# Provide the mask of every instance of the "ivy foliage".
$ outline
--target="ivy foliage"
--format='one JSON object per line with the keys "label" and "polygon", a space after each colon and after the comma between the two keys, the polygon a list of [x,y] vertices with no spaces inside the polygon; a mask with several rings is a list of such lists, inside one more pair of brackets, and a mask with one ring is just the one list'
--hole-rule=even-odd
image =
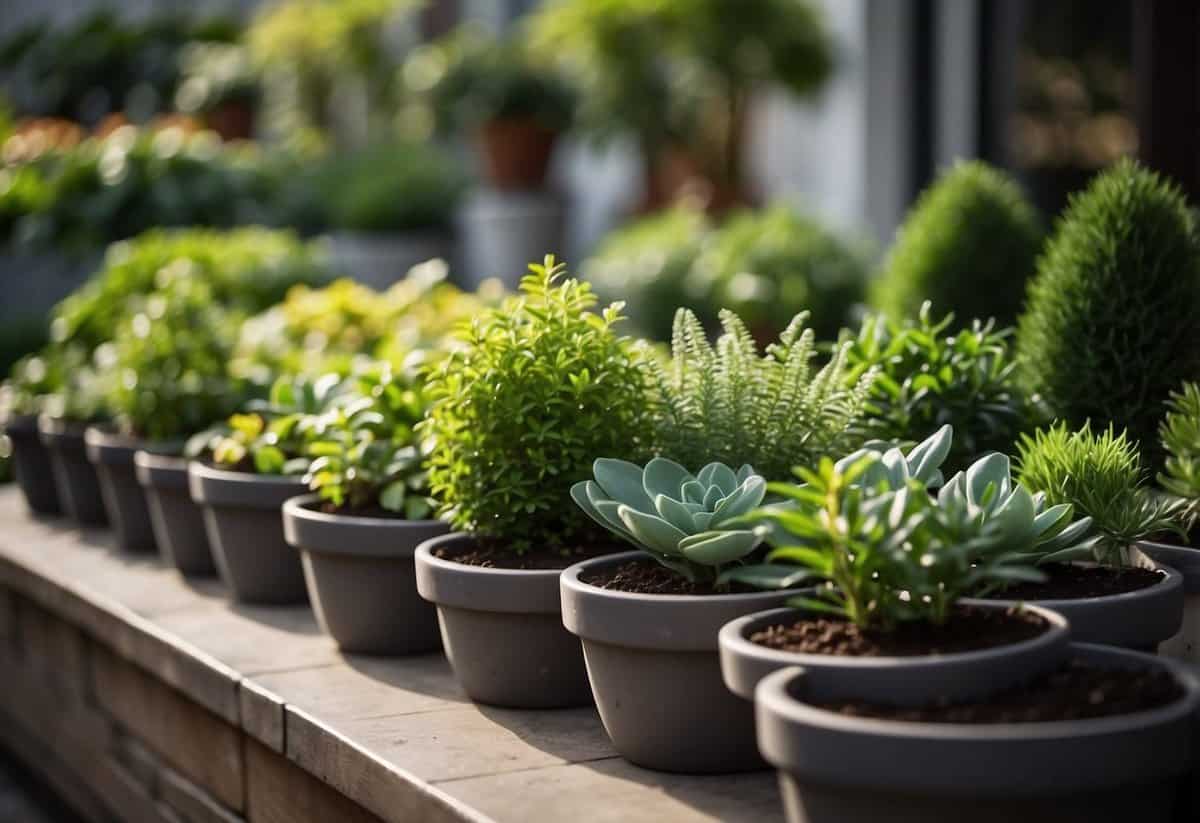
{"label": "ivy foliage", "polygon": [[1011,452],[1019,435],[1038,419],[1039,411],[1032,399],[1028,398],[1016,379],[1016,362],[1011,352],[1012,329],[997,329],[994,321],[973,320],[970,326],[954,332],[954,315],[934,321],[930,302],[924,303],[916,317],[899,323],[883,315],[866,316],[856,338],[843,331],[842,344],[847,344],[848,378],[854,382],[872,368],[879,373],[872,387],[865,424],[872,435],[886,441],[919,442],[949,423],[956,432],[947,465],[949,471],[964,468],[975,458],[991,451]]}
{"label": "ivy foliage", "polygon": [[1053,414],[1075,428],[1090,420],[1095,426],[1125,430],[1154,468],[1161,464],[1156,432],[1169,394],[1185,381],[1200,379],[1200,261],[1196,241],[1196,220],[1179,188],[1127,159],[1097,177],[1083,193],[1074,196],[1039,262],[1038,273],[1030,285],[1028,306],[1018,325],[1017,350],[1028,385],[1043,396]]}
{"label": "ivy foliage", "polygon": [[599,530],[570,499],[570,486],[591,476],[592,462],[599,457],[637,459],[647,453],[652,430],[641,353],[632,340],[618,335],[613,328],[621,316],[619,303],[593,314],[595,298],[589,285],[567,277],[565,267],[548,255],[543,265],[531,265],[516,297],[464,324],[459,335],[462,346],[434,370],[428,386],[433,402],[422,430],[437,442],[429,460],[431,492],[444,503],[442,511],[456,527],[484,537],[502,540],[517,553],[546,546],[567,550],[594,539]]}
{"label": "ivy foliage", "polygon": [[714,461],[737,466],[748,464],[766,479],[790,477],[794,466],[813,466],[823,454],[848,452],[860,444],[866,401],[876,375],[871,369],[850,380],[847,346],[841,346],[826,365],[818,369],[814,331],[805,327],[807,313],[797,315],[776,342],[761,355],[750,332],[738,316],[728,310],[720,313],[723,332],[712,345],[700,321],[690,310],[680,309],[676,314],[670,363],[652,363],[651,372],[657,395],[656,449],[660,454],[687,467]]}
{"label": "ivy foliage", "polygon": [[1039,216],[1015,181],[1002,172],[980,161],[956,163],[922,194],[901,227],[884,266],[882,276],[874,282],[872,303],[880,309],[896,317],[913,315],[926,300],[966,321],[994,317],[1000,325],[1012,324],[1021,309],[1027,279],[1032,276],[1042,236]]}

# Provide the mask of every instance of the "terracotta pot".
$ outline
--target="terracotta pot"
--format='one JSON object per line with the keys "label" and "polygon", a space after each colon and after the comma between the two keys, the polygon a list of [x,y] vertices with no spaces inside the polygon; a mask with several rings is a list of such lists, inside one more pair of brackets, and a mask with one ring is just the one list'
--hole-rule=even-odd
{"label": "terracotta pot", "polygon": [[494,187],[502,189],[539,189],[544,186],[549,164],[559,132],[547,127],[532,118],[505,118],[490,120],[481,127],[478,138],[484,163],[485,177]]}

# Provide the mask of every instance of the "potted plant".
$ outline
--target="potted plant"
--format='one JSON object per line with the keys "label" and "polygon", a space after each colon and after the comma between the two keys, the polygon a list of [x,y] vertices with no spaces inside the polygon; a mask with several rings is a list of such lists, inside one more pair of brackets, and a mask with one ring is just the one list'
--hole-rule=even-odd
{"label": "potted plant", "polygon": [[464,24],[436,43],[414,51],[405,64],[405,76],[412,91],[426,98],[440,131],[462,131],[473,136],[479,147],[486,180],[497,189],[537,190],[543,187],[551,156],[559,135],[570,125],[575,104],[573,90],[552,66],[536,63],[527,52],[524,38],[513,36],[499,39],[478,25]]}
{"label": "potted plant", "polygon": [[434,502],[429,496],[428,476],[422,464],[432,445],[414,431],[427,406],[420,375],[399,372],[382,362],[351,378],[327,410],[315,419],[306,452],[314,458],[305,477],[315,494],[291,498],[283,506],[284,538],[301,553],[309,596],[321,626],[345,652],[373,654],[416,654],[440,648],[436,609],[417,595],[413,555],[418,544],[449,531],[448,524],[433,518]]}
{"label": "potted plant", "polygon": [[49,453],[38,435],[37,418],[42,398],[62,383],[51,352],[43,352],[23,358],[13,366],[10,379],[0,386],[0,418],[3,422],[3,431],[11,443],[15,479],[30,509],[37,514],[54,515],[61,513],[60,504]]}
{"label": "potted plant", "polygon": [[436,441],[429,461],[431,489],[457,533],[423,543],[415,553],[418,592],[437,606],[444,648],[466,693],[479,702],[523,708],[585,705],[592,700],[579,644],[562,626],[558,581],[561,570],[582,558],[613,551],[614,547],[570,499],[569,484],[587,478],[593,460],[602,455],[639,458],[649,449],[649,412],[642,358],[630,339],[617,335],[612,327],[620,318],[618,305],[592,314],[595,299],[587,285],[565,276],[565,267],[549,257],[522,280],[521,295],[483,314],[463,328],[461,345],[434,371],[428,387],[433,400],[423,433]]}
{"label": "potted plant", "polygon": [[[970,601],[968,595],[1013,581],[1038,581],[1045,578],[1027,559],[1032,551],[1063,552],[1088,543],[1089,519],[1074,521],[1069,504],[1049,506],[1012,480],[1007,456],[992,453],[943,484],[940,468],[951,448],[952,429],[945,427],[912,450],[864,448],[835,462],[824,457],[817,470],[798,469],[803,485],[771,484],[786,503],[760,512],[762,526],[773,549],[762,564],[730,569],[725,578],[761,586],[793,585],[806,580],[821,584],[813,594],[792,599],[791,608],[747,616],[722,627],[719,639],[724,680],[733,692],[750,699],[763,676],[782,667],[803,666],[814,694],[913,706],[936,700],[968,700],[1039,675],[1062,661],[1069,638],[1066,619],[1044,608]],[[928,489],[940,485],[935,498]]]}
{"label": "potted plant", "polygon": [[1071,623],[1073,639],[1150,650],[1180,631],[1184,594],[1182,574],[1172,568],[1156,564],[1135,548],[1140,541],[1166,531],[1179,532],[1179,511],[1173,502],[1159,498],[1148,488],[1138,449],[1123,433],[1116,435],[1111,427],[1095,435],[1087,424],[1073,432],[1061,423],[1022,437],[1018,448],[1019,480],[1028,488],[1044,494],[1050,503],[1069,503],[1079,512],[1090,516],[1097,535],[1091,546],[1037,556],[1037,564],[1048,579],[1038,583],[1025,583],[992,592],[992,598],[1035,603],[1064,614]]}
{"label": "potted plant", "polygon": [[1160,652],[1192,663],[1200,662],[1200,550],[1200,531],[1197,527],[1200,516],[1200,385],[1186,382],[1179,390],[1171,395],[1166,416],[1160,427],[1160,439],[1166,458],[1163,471],[1158,474],[1159,484],[1168,496],[1177,501],[1181,533],[1162,532],[1138,543],[1138,548],[1155,561],[1169,566],[1182,574],[1185,594],[1183,624],[1179,633],[1160,644]]}
{"label": "potted plant", "polygon": [[191,498],[202,508],[206,532],[219,575],[237,602],[257,604],[285,604],[306,602],[306,588],[300,558],[284,539],[281,509],[286,501],[304,491],[303,477],[311,461],[303,451],[314,416],[325,407],[339,381],[336,374],[316,380],[279,378],[272,387],[268,401],[249,403],[248,412],[231,415],[227,424],[192,436],[186,447]]}
{"label": "potted plant", "polygon": [[885,697],[872,700],[814,688],[807,669],[788,667],[766,677],[755,692],[759,745],[766,759],[778,769],[786,817],[792,823],[854,823],[881,820],[932,823],[1035,821],[1144,821],[1158,823],[1185,819],[1178,785],[1194,759],[1194,716],[1200,704],[1200,680],[1174,661],[1112,647],[1069,644],[1069,661],[1024,683],[975,700],[930,702],[916,707],[897,706]]}
{"label": "potted plant", "polygon": [[[657,388],[656,450],[695,466],[704,454],[715,459],[693,475],[678,461],[659,456],[642,467],[621,460],[599,459],[593,466],[594,480],[577,483],[570,489],[575,502],[599,524],[642,551],[583,561],[566,570],[561,579],[563,623],[581,639],[592,689],[607,732],[619,753],[641,766],[678,772],[728,772],[762,767],[754,744],[751,703],[729,694],[721,682],[717,644],[719,627],[737,616],[784,602],[786,594],[727,584],[721,574],[753,556],[762,537],[736,520],[764,500],[766,472],[785,472],[827,449],[856,443],[854,431],[871,376],[863,376],[855,387],[846,386],[844,355],[815,371],[813,332],[804,328],[801,314],[766,355],[761,357],[743,322],[729,311],[722,314],[725,332],[712,346],[691,311],[678,311],[671,363],[651,367],[652,382]],[[750,461],[735,472],[724,461]]]}
{"label": "potted plant", "polygon": [[109,522],[102,500],[97,472],[87,456],[84,434],[89,426],[106,418],[101,399],[103,395],[102,381],[82,348],[72,345],[61,349],[59,353],[64,363],[64,379],[56,391],[45,398],[42,411],[38,417],[38,436],[48,452],[59,500],[65,514],[80,525],[102,526]]}

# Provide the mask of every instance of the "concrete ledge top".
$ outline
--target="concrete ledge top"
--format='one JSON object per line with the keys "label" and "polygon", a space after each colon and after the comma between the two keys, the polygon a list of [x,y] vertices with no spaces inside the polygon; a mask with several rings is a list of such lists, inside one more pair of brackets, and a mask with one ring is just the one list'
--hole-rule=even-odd
{"label": "concrete ledge top", "polygon": [[98,640],[386,821],[629,821],[775,821],[783,819],[773,773],[707,777],[662,774],[635,767],[615,754],[593,709],[518,711],[476,705],[462,695],[442,654],[404,658],[380,658],[342,654],[319,629],[309,607],[250,607],[230,605],[217,580],[186,580],[153,556],[131,555],[115,549],[108,531],[76,529],[65,520],[30,516],[16,488],[0,489],[0,582],[83,629]]}

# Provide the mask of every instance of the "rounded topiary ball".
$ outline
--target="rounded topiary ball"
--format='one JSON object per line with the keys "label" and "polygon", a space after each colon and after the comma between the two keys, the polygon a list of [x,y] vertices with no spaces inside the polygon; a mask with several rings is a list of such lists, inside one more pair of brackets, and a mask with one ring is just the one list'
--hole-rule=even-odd
{"label": "rounded topiary ball", "polygon": [[953,311],[959,324],[968,326],[973,318],[995,318],[1001,325],[1010,325],[1020,311],[1027,279],[1032,275],[1043,235],[1038,214],[1026,199],[1017,183],[1004,173],[979,161],[958,162],[924,191],[902,225],[879,278],[873,285],[872,304],[895,318],[915,315],[924,301],[929,300],[941,311]]}
{"label": "rounded topiary ball", "polygon": [[1156,430],[1171,392],[1186,380],[1200,378],[1200,258],[1197,254],[1194,218],[1177,186],[1125,159],[1097,177],[1085,191],[1073,197],[1043,255],[1029,289],[1027,310],[1018,324],[1017,350],[1026,382],[1044,398],[1052,412],[1075,427],[1090,419],[1095,427],[1125,429],[1155,465],[1159,463]]}

